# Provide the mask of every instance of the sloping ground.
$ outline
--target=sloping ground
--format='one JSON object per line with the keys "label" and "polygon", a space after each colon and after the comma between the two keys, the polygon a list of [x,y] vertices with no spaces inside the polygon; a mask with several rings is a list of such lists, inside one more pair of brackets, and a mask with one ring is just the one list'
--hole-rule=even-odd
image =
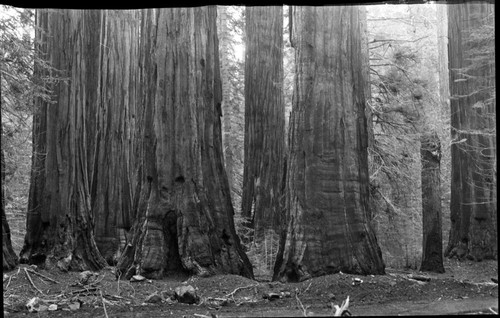
{"label": "sloping ground", "polygon": [[[4,278],[4,310],[12,317],[106,317],[198,317],[215,315],[219,317],[300,316],[304,315],[325,316],[332,314],[332,305],[338,305],[349,296],[350,300],[349,311],[354,315],[397,315],[442,314],[473,312],[493,313],[489,308],[498,313],[498,285],[490,279],[498,277],[498,261],[486,261],[478,263],[446,260],[446,274],[433,274],[387,269],[387,275],[365,276],[338,274],[319,277],[299,283],[260,282],[233,275],[221,275],[207,278],[193,277],[179,277],[156,281],[129,282],[116,280],[111,268],[102,271],[92,279],[94,285],[78,286],[78,273],[48,272],[40,269],[36,272],[58,281],[52,282],[28,271],[33,284],[43,293],[36,291],[23,268],[9,272]],[[167,299],[175,288],[181,285],[192,285],[200,297],[200,303],[192,305],[183,304]],[[35,296],[54,304],[58,304],[58,311],[29,313],[25,307],[26,302]],[[163,300],[153,304],[143,304],[147,297],[156,292],[160,295],[164,295]],[[429,276],[430,281],[425,282],[412,279],[407,275]],[[69,310],[68,304],[79,304],[79,309]],[[106,305],[106,314],[102,305]],[[271,300],[265,298],[277,297]]]}

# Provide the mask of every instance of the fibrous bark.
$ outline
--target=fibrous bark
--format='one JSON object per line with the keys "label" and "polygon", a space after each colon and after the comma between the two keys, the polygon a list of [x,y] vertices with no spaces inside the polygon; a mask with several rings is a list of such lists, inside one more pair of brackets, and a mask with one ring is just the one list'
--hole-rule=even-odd
{"label": "fibrous bark", "polygon": [[92,157],[92,134],[93,123],[92,119],[87,120],[89,114],[95,114],[98,66],[98,54],[100,19],[100,11],[54,10],[39,9],[36,14],[37,31],[36,36],[46,62],[60,72],[49,87],[54,97],[50,103],[39,97],[35,99],[36,112],[34,116],[33,141],[33,160],[27,218],[27,231],[21,255],[22,262],[50,267],[56,266],[62,270],[100,269],[106,264],[98,250],[94,240],[89,191],[92,173],[89,164]]}
{"label": "fibrous bark", "polygon": [[421,155],[422,167],[421,174],[422,192],[423,248],[422,261],[420,271],[428,271],[444,273],[443,258],[442,225],[440,178],[440,170],[441,148],[439,138],[436,133],[429,133],[421,135]]}
{"label": "fibrous bark", "polygon": [[229,183],[233,194],[234,180],[233,181],[234,170],[234,157],[232,146],[234,139],[232,135],[233,118],[235,115],[232,110],[233,106],[230,101],[230,91],[231,87],[230,83],[229,64],[230,49],[229,36],[228,18],[227,6],[217,6],[217,18],[219,46],[222,86],[222,105],[221,107],[223,116],[222,119],[222,138],[224,157],[224,163],[226,170]]}
{"label": "fibrous bark", "polygon": [[496,197],[496,133],[495,129],[496,103],[494,92],[495,79],[494,40],[479,36],[488,34],[494,25],[494,5],[486,2],[470,2],[448,5],[448,17],[450,86],[451,125],[452,135],[451,158],[452,169],[450,214],[451,218],[450,238],[445,254],[449,257],[467,258],[479,260],[487,258],[497,258]]}
{"label": "fibrous bark", "polygon": [[246,14],[245,95],[245,123],[244,164],[242,206],[242,216],[250,220],[250,224],[254,229],[254,236],[257,240],[262,239],[266,230],[279,230],[280,226],[282,183],[284,164],[284,129],[285,119],[283,97],[283,7],[271,6],[269,7],[246,7]]}
{"label": "fibrous bark", "polygon": [[253,277],[251,265],[242,250],[235,231],[227,177],[224,169],[221,136],[221,89],[216,28],[216,8],[210,7],[154,9],[144,11],[142,17],[141,70],[144,89],[142,98],[145,108],[143,147],[140,163],[143,167],[142,184],[132,241],[125,249],[117,266],[126,278],[138,272],[147,277],[157,278],[164,276],[170,271],[184,270],[201,275],[221,272]]}
{"label": "fibrous bark", "polygon": [[140,11],[116,10],[106,10],[102,12],[101,60],[100,65],[101,73],[99,79],[97,111],[94,115],[97,126],[95,130],[96,149],[94,163],[94,173],[91,191],[92,197],[92,211],[95,221],[95,230],[96,242],[99,250],[108,263],[115,263],[120,247],[120,231],[126,231],[130,229],[133,219],[133,201],[136,181],[136,128],[138,100],[137,95],[139,68],[139,58],[138,51],[139,43]]}
{"label": "fibrous bark", "polygon": [[274,272],[274,279],[298,281],[314,276],[338,272],[366,274],[384,274],[384,265],[375,235],[369,224],[368,185],[367,130],[365,112],[364,83],[362,74],[361,45],[358,7],[292,7],[292,43],[295,47],[296,73],[293,106],[290,122],[290,152],[287,170],[286,193],[286,211],[287,229],[283,232]]}

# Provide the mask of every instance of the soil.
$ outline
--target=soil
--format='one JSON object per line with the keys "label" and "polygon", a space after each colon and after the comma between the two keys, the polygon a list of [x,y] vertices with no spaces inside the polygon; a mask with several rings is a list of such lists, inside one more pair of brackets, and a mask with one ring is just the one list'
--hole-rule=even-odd
{"label": "soil", "polygon": [[[386,268],[386,275],[364,276],[339,273],[315,278],[298,283],[270,282],[266,276],[253,280],[233,275],[220,275],[206,278],[182,276],[170,277],[163,280],[148,280],[133,282],[123,280],[117,281],[112,268],[106,268],[90,279],[91,285],[78,285],[79,273],[71,272],[66,273],[36,269],[38,273],[54,279],[57,283],[51,282],[28,271],[33,283],[42,293],[38,292],[29,281],[24,269],[33,269],[24,265],[14,270],[4,274],[3,292],[4,300],[4,314],[9,317],[201,317],[255,317],[282,316],[333,316],[332,305],[340,305],[349,296],[349,312],[353,315],[403,315],[477,313],[489,314],[498,313],[498,284],[493,282],[492,278],[498,279],[498,261],[471,262],[446,259],[445,264],[445,273],[441,274]],[[200,299],[198,304],[182,304],[169,298],[175,287],[188,284],[195,288]],[[29,313],[25,305],[32,297],[38,297],[46,302],[58,304],[58,310]],[[146,298],[155,292],[163,296],[158,303],[145,303]],[[425,276],[431,280],[427,281],[412,279],[410,275]],[[69,303],[81,304],[80,308],[71,310],[67,307]],[[265,299],[265,295],[276,296],[273,300]]]}

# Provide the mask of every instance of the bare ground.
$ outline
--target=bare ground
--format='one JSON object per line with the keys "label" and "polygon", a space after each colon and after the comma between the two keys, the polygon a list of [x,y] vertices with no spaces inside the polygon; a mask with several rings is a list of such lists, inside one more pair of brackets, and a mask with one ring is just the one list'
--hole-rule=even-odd
{"label": "bare ground", "polygon": [[[141,282],[117,281],[111,267],[102,271],[93,279],[94,285],[78,285],[78,273],[49,272],[39,268],[36,272],[58,281],[54,283],[29,271],[33,285],[24,271],[25,265],[13,271],[4,274],[3,290],[5,314],[10,317],[195,317],[256,317],[279,316],[332,316],[332,305],[339,305],[349,296],[350,301],[349,310],[352,315],[408,315],[474,313],[492,314],[498,311],[498,285],[490,279],[498,277],[498,261],[473,262],[469,261],[445,260],[445,274],[425,273],[409,270],[405,271],[387,268],[387,275],[368,276],[337,274],[314,278],[300,283],[287,283],[269,282],[263,277],[256,281],[233,275],[222,275],[205,278],[181,276],[173,277],[163,280],[146,280]],[[200,297],[200,304],[183,304],[167,299],[174,288],[181,285],[192,285]],[[25,305],[33,296],[44,300],[46,305],[57,304],[58,310],[29,313]],[[155,292],[165,297],[157,303],[145,303],[146,298]],[[426,276],[431,279],[426,282],[412,279],[410,275]],[[271,300],[263,298],[270,293],[279,298]],[[79,309],[69,310],[68,304],[76,305]]]}

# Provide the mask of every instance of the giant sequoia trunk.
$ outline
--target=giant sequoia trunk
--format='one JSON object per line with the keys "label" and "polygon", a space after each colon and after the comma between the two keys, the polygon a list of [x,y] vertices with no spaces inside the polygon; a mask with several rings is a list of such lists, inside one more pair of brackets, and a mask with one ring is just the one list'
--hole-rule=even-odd
{"label": "giant sequoia trunk", "polygon": [[467,3],[448,5],[448,14],[450,85],[451,122],[453,143],[451,148],[452,164],[451,197],[451,225],[449,242],[445,253],[448,257],[469,258],[478,260],[497,257],[496,198],[496,142],[495,119],[496,115],[494,90],[495,84],[494,38],[486,36],[493,30],[494,20],[494,5],[486,2]]}
{"label": "giant sequoia trunk", "polygon": [[365,274],[384,274],[384,265],[375,235],[369,224],[368,185],[367,130],[365,111],[364,83],[362,74],[361,45],[358,7],[292,7],[292,44],[295,48],[296,72],[293,108],[290,121],[290,152],[287,170],[286,195],[286,214],[287,228],[282,235],[274,273],[274,279],[298,281],[314,276],[338,272]]}
{"label": "giant sequoia trunk", "polygon": [[284,158],[284,128],[285,120],[283,96],[283,9],[280,5],[269,7],[246,7],[245,100],[245,121],[244,164],[242,207],[242,216],[248,219],[255,230],[254,235],[257,240],[262,238],[266,230],[270,229],[278,231],[280,224],[282,185]]}
{"label": "giant sequoia trunk", "polygon": [[101,253],[108,263],[115,263],[117,254],[120,248],[120,231],[127,231],[131,226],[133,215],[133,200],[136,181],[135,148],[137,108],[138,102],[137,96],[139,61],[138,49],[139,43],[140,11],[125,11],[107,10],[102,12],[101,63],[101,73],[98,90],[98,109],[96,115],[97,128],[95,132],[96,148],[94,173],[91,191],[92,197],[92,211],[95,221],[95,233],[97,245]]}
{"label": "giant sequoia trunk", "polygon": [[91,183],[92,167],[88,167],[92,159],[94,141],[92,139],[95,122],[91,119],[87,120],[90,114],[95,114],[98,66],[98,54],[100,15],[99,11],[53,10],[37,10],[36,15],[37,32],[36,36],[44,57],[50,65],[61,72],[61,76],[52,85],[53,102],[49,103],[36,97],[33,134],[33,160],[27,218],[27,231],[23,248],[21,252],[21,261],[51,267],[55,265],[62,270],[100,269],[106,264],[98,250],[94,240],[89,188]]}
{"label": "giant sequoia trunk", "polygon": [[145,117],[142,160],[144,170],[136,220],[133,229],[133,238],[124,251],[118,265],[125,278],[137,273],[154,278],[159,278],[171,271],[185,270],[201,275],[221,272],[253,276],[251,265],[242,250],[234,228],[233,211],[229,194],[229,184],[224,170],[221,140],[221,89],[216,28],[216,7],[146,9],[142,17],[142,37],[146,41],[141,45],[142,55],[144,93]]}
{"label": "giant sequoia trunk", "polygon": [[441,148],[439,138],[435,132],[421,135],[421,155],[422,167],[421,174],[422,192],[423,248],[422,262],[420,270],[444,273],[443,258],[442,224],[440,177],[440,170]]}

